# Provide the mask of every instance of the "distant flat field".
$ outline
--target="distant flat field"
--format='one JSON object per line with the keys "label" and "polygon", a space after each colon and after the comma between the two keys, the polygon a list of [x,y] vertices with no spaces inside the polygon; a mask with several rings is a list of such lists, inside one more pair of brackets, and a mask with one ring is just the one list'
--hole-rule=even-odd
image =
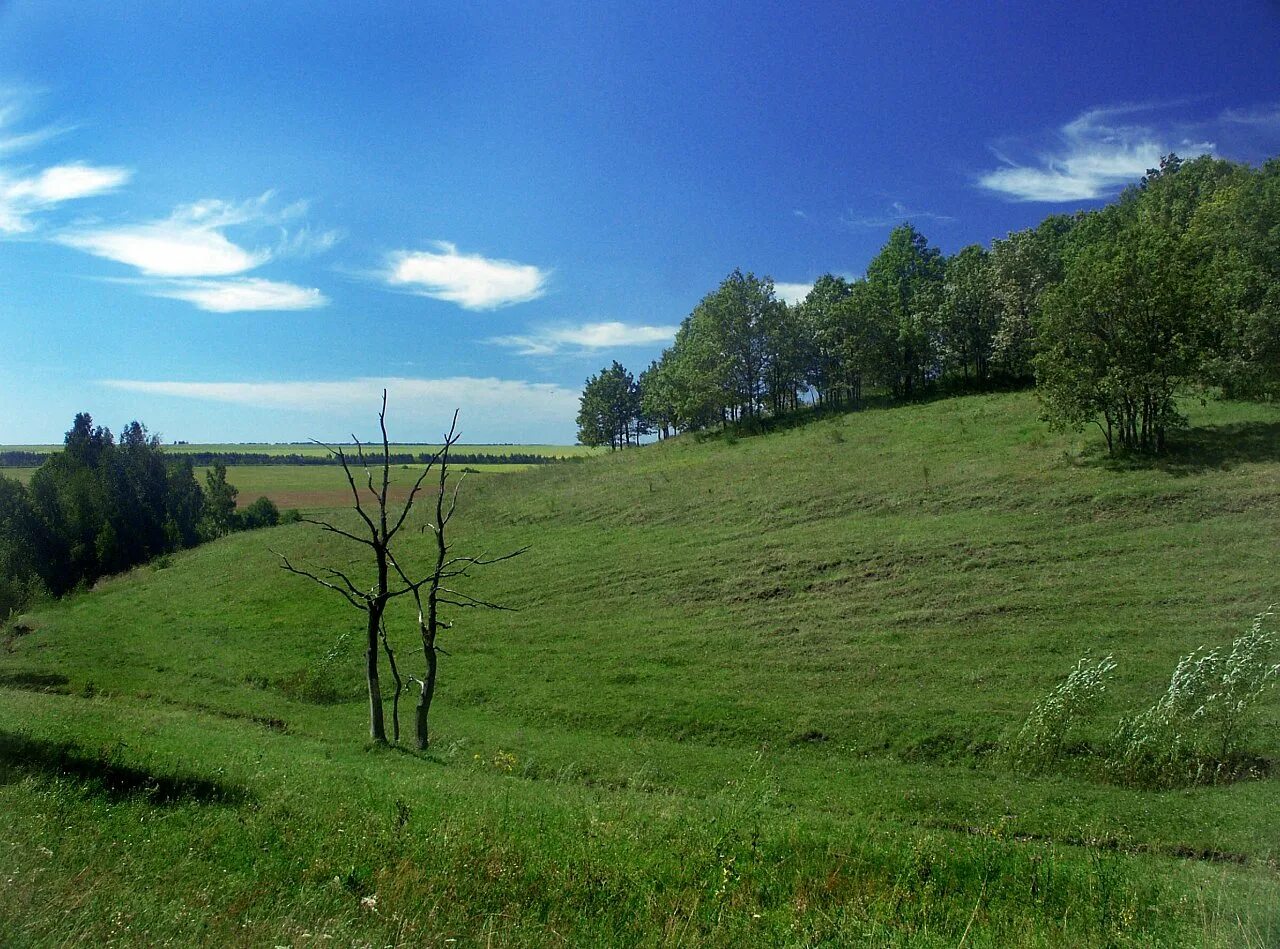
{"label": "distant flat field", "polygon": [[[189,453],[238,453],[284,455],[321,456],[328,454],[326,447],[309,442],[305,443],[179,444],[165,444],[165,451]],[[458,443],[454,447],[455,453],[471,455],[502,455],[527,454],[551,457],[581,457],[599,453],[602,449],[579,445],[473,444]],[[40,445],[0,445],[0,451],[16,451],[47,453],[62,449],[61,443]],[[391,448],[393,454],[411,453],[415,454],[435,452],[439,444],[393,444]],[[334,445],[352,451],[355,445]]]}
{"label": "distant flat field", "polygon": [[[242,508],[260,496],[267,496],[283,510],[295,508],[305,511],[349,506],[351,501],[350,488],[340,467],[307,465],[250,465],[228,467],[227,480],[239,490],[238,503]],[[397,502],[402,501],[423,469],[422,465],[392,466],[389,496]],[[457,467],[458,472],[466,471],[478,478],[488,478],[537,466],[513,464],[476,464]],[[358,484],[365,493],[363,470],[354,470]],[[424,483],[424,491],[434,484],[434,472]],[[197,469],[197,476],[203,481],[204,469]]]}
{"label": "distant flat field", "polygon": [[[313,465],[248,465],[228,467],[227,480],[239,490],[238,503],[242,508],[260,496],[268,496],[282,509],[297,508],[305,511],[349,506],[351,500],[350,489],[340,467]],[[403,500],[424,466],[392,466],[390,497],[398,502]],[[465,471],[478,478],[486,478],[540,466],[519,464],[470,464],[456,467],[457,472]],[[27,484],[36,468],[0,468],[0,476],[11,477]],[[197,477],[203,483],[205,468],[196,468]],[[357,484],[363,487],[362,470],[356,470]],[[423,489],[431,487],[431,476]]]}

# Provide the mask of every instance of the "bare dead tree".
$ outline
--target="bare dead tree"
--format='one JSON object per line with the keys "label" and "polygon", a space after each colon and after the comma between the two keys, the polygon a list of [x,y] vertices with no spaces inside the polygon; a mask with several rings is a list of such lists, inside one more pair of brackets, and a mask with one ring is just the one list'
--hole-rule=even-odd
{"label": "bare dead tree", "polygon": [[[359,587],[345,572],[327,566],[318,573],[296,567],[281,553],[282,568],[338,593],[352,606],[366,613],[366,670],[370,715],[370,736],[374,741],[386,743],[386,733],[379,673],[379,645],[385,646],[399,688],[400,682],[391,651],[384,638],[384,616],[389,600],[413,592],[410,588],[392,589],[390,585],[392,557],[391,543],[406,522],[418,494],[440,453],[425,467],[413,485],[399,514],[393,520],[388,511],[391,457],[386,425],[387,393],[384,389],[378,418],[382,439],[382,456],[377,466],[380,470],[380,484],[376,480],[363,444],[352,434],[358,461],[363,468],[370,507],[367,511],[348,456],[342,449],[317,442],[339,460],[351,492],[353,503],[367,536],[361,536],[320,518],[306,517],[301,519],[349,541],[369,548],[376,571],[376,578],[367,589]],[[398,691],[394,711],[398,712]],[[398,719],[394,725],[398,735]]]}
{"label": "bare dead tree", "polygon": [[443,650],[437,643],[438,632],[452,628],[453,623],[441,618],[440,607],[479,608],[511,611],[512,608],[480,599],[445,585],[459,578],[468,577],[470,568],[493,564],[516,557],[527,551],[526,547],[495,557],[479,556],[451,556],[452,546],[447,540],[447,528],[457,509],[458,494],[466,471],[454,481],[452,493],[448,489],[450,451],[459,438],[456,412],[441,449],[434,458],[438,473],[438,490],[433,520],[426,525],[435,535],[435,565],[430,574],[414,582],[397,561],[392,559],[393,566],[415,600],[419,632],[423,650],[425,669],[423,677],[408,677],[420,687],[415,716],[415,744],[418,749],[429,747],[429,714],[436,687],[439,657]]}
{"label": "bare dead tree", "polygon": [[[356,585],[347,574],[329,566],[317,572],[295,567],[285,555],[279,554],[282,568],[340,594],[350,605],[366,613],[366,675],[369,693],[370,735],[376,742],[386,742],[378,657],[379,645],[385,653],[395,685],[393,712],[393,739],[399,742],[399,699],[404,687],[384,619],[389,601],[408,594],[414,598],[425,664],[424,677],[407,677],[420,688],[415,718],[415,743],[420,750],[429,747],[428,717],[435,690],[441,648],[437,643],[438,632],[453,625],[440,617],[440,606],[505,610],[510,608],[469,595],[447,584],[469,576],[469,569],[505,561],[526,552],[527,547],[497,557],[452,555],[445,532],[456,511],[462,477],[458,477],[449,492],[450,451],[459,438],[456,410],[442,446],[430,459],[414,483],[398,516],[388,514],[391,456],[386,424],[387,393],[384,389],[379,417],[383,456],[373,459],[381,474],[379,484],[361,442],[352,435],[371,505],[367,510],[345,451],[318,442],[339,460],[351,491],[354,507],[369,536],[365,537],[319,518],[303,517],[304,521],[370,549],[376,572],[375,579],[366,590]],[[391,543],[404,526],[428,474],[435,470],[439,476],[434,518],[423,527],[435,533],[435,562],[433,571],[415,581],[393,551]],[[402,586],[392,587],[392,571]]]}

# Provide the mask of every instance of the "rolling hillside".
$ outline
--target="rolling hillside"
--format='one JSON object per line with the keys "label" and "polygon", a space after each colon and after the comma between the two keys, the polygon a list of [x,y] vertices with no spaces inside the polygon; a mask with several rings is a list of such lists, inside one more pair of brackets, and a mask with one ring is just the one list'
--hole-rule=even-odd
{"label": "rolling hillside", "polygon": [[[1029,394],[969,397],[827,419],[757,438],[689,437],[570,465],[475,477],[463,485],[457,548],[492,552],[532,544],[529,554],[478,573],[468,591],[518,607],[518,613],[465,612],[448,635],[430,753],[367,747],[357,612],[278,567],[271,547],[299,562],[355,566],[358,553],[305,524],[230,536],[25,616],[0,653],[0,851],[0,942],[13,945],[194,938],[244,944],[573,944],[662,944],[1271,945],[1280,940],[1280,777],[1160,793],[1117,787],[1082,761],[1044,776],[1018,774],[997,751],[1035,703],[1085,653],[1115,655],[1120,667],[1094,727],[1097,739],[1160,693],[1177,658],[1202,643],[1227,643],[1280,594],[1280,408],[1237,404],[1189,405],[1194,429],[1169,459],[1153,466],[1108,463],[1092,439],[1049,435]],[[1273,693],[1263,713],[1261,759],[1280,760],[1280,702]],[[411,618],[402,602],[390,621],[402,665],[415,666]],[[407,549],[426,563],[430,534],[411,531]]]}

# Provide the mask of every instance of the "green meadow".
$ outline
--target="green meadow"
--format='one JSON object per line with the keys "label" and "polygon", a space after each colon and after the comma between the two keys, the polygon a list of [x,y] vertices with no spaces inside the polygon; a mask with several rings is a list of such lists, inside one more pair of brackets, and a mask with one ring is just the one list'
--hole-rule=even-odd
{"label": "green meadow", "polygon": [[[755,437],[689,436],[568,465],[484,472],[464,482],[454,538],[459,551],[531,550],[476,574],[465,590],[518,612],[459,611],[445,647],[429,752],[368,744],[359,614],[334,595],[278,568],[279,559],[364,573],[359,549],[304,523],[237,534],[150,564],[20,618],[0,649],[0,940],[13,946],[188,942],[242,945],[572,945],[1271,946],[1280,943],[1280,777],[1280,700],[1268,697],[1251,749],[1267,767],[1252,780],[1155,792],[1116,783],[1089,753],[1127,715],[1159,697],[1178,658],[1201,644],[1228,645],[1280,592],[1280,406],[1237,403],[1188,404],[1192,427],[1159,463],[1111,462],[1094,436],[1055,436],[1040,422],[1034,394],[983,395],[837,416]],[[1043,774],[1020,771],[1000,751],[1034,705],[1084,654],[1116,656],[1117,676],[1069,760]],[[236,468],[241,495],[335,490],[333,518],[344,519],[339,468]],[[418,672],[409,604],[397,600],[388,625],[402,667]],[[425,565],[434,541],[419,510],[403,535],[405,558]]]}
{"label": "green meadow", "polygon": [[[312,512],[344,504],[350,499],[350,490],[339,467],[320,465],[231,465],[227,466],[227,479],[238,491],[237,503],[242,508],[261,496],[269,497],[282,509],[294,508]],[[391,470],[392,495],[398,499],[404,497],[422,471],[423,465],[394,465]],[[529,464],[511,463],[495,464],[476,463],[458,466],[458,471],[477,476],[524,470],[534,466]],[[0,475],[28,483],[36,468],[0,468]],[[208,468],[196,468],[196,473],[202,482]]]}

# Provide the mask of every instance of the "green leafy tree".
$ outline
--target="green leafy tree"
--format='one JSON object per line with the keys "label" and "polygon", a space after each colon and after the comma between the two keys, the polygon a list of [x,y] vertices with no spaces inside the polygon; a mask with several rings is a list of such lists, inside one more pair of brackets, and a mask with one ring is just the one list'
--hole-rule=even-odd
{"label": "green leafy tree", "polygon": [[852,285],[842,277],[827,274],[818,278],[800,306],[800,326],[796,328],[808,337],[810,344],[807,350],[808,362],[805,380],[813,389],[819,404],[839,406],[849,400],[851,387],[845,369],[847,362],[848,338],[847,328],[842,317],[842,305],[852,292]]}
{"label": "green leafy tree", "polygon": [[681,428],[681,421],[676,393],[672,381],[672,364],[664,353],[662,361],[654,361],[641,374],[637,382],[640,393],[641,413],[647,424],[655,430],[662,439],[668,438]]}
{"label": "green leafy tree", "polygon": [[1000,305],[995,293],[989,253],[977,245],[969,245],[947,260],[940,312],[941,352],[945,372],[962,375],[965,382],[985,383],[989,377],[996,332],[999,324]]}
{"label": "green leafy tree", "polygon": [[1197,319],[1193,298],[1177,267],[1178,245],[1173,236],[1112,206],[1079,227],[1087,236],[1068,259],[1064,280],[1048,294],[1040,335],[1041,350],[1035,361],[1039,390],[1047,419],[1057,427],[1076,430],[1095,422],[1103,432],[1110,450],[1163,451],[1169,432],[1184,421],[1174,399],[1180,387],[1194,378],[1204,352],[1203,321]]}
{"label": "green leafy tree", "polygon": [[1187,231],[1203,264],[1204,304],[1213,321],[1214,347],[1206,365],[1206,381],[1233,398],[1280,398],[1280,159],[1272,159],[1255,171],[1234,165],[1232,178],[1201,204]]}
{"label": "green leafy tree", "polygon": [[238,495],[238,489],[227,481],[227,467],[219,461],[206,474],[205,498],[201,531],[206,538],[222,537],[236,528],[236,499]]}
{"label": "green leafy tree", "polygon": [[41,575],[48,571],[50,553],[47,532],[39,517],[28,491],[21,482],[0,476],[0,624],[11,615],[26,608],[46,589]]}
{"label": "green leafy tree", "polygon": [[1033,377],[1033,362],[1037,349],[1037,328],[1042,315],[1045,292],[1062,280],[1065,243],[1077,219],[1066,216],[1050,216],[1035,228],[1011,233],[1005,239],[993,241],[989,259],[991,287],[999,308],[992,355],[995,370],[1012,380],[1031,381]]}
{"label": "green leafy tree", "polygon": [[1216,358],[1232,347],[1224,344],[1223,319],[1215,320],[1213,302],[1221,297],[1214,283],[1215,254],[1197,227],[1217,206],[1230,205],[1243,179],[1239,167],[1207,157],[1185,163],[1171,154],[1111,207],[1078,219],[1067,245],[1063,281],[1046,294],[1040,352],[1036,359],[1037,380],[1048,419],[1061,427],[1076,428],[1095,421],[1104,432],[1110,450],[1164,451],[1169,432],[1185,422],[1177,408],[1176,396],[1184,389],[1211,381]]}
{"label": "green leafy tree", "polygon": [[281,519],[280,512],[276,504],[269,498],[265,496],[260,496],[239,513],[237,518],[241,529],[250,530],[277,526]]}
{"label": "green leafy tree", "polygon": [[790,306],[783,301],[775,300],[764,311],[763,322],[764,342],[766,354],[764,387],[766,404],[771,414],[777,416],[794,410],[799,406],[801,390],[806,386],[807,371],[812,362],[810,352],[812,344],[799,306]]}
{"label": "green leafy tree", "polygon": [[903,224],[892,231],[886,244],[868,266],[867,279],[879,325],[874,333],[878,351],[875,369],[882,382],[899,398],[910,399],[929,385],[939,374],[936,321],[939,308],[945,265],[940,251],[929,246],[927,239],[910,224]]}
{"label": "green leafy tree", "polygon": [[610,366],[587,380],[581,397],[578,418],[578,439],[582,444],[594,446],[608,445],[613,449],[637,443],[648,427],[643,416],[640,390],[633,375],[615,360]]}

